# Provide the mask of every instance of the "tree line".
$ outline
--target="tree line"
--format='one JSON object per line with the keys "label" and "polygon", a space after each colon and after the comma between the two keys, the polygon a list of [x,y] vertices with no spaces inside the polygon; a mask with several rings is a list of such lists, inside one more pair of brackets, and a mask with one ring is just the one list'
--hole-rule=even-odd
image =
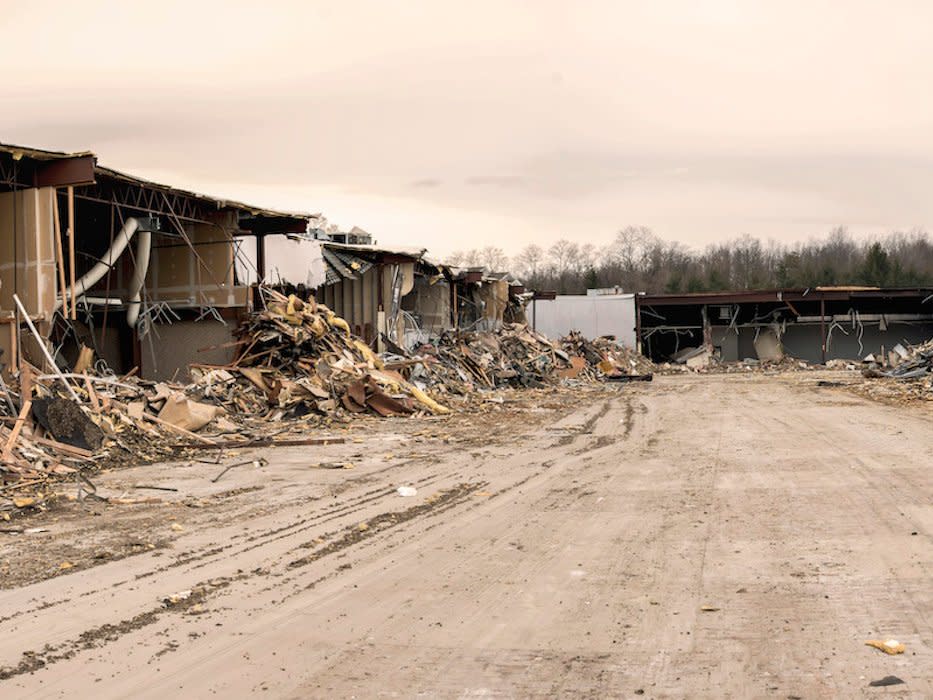
{"label": "tree line", "polygon": [[933,242],[925,231],[896,232],[869,240],[855,240],[844,227],[836,227],[825,237],[794,245],[767,242],[745,235],[695,252],[679,243],[663,241],[645,226],[629,226],[617,232],[611,243],[604,247],[562,239],[546,248],[532,243],[510,259],[501,248],[493,246],[453,254],[448,260],[451,265],[484,266],[493,271],[509,271],[515,274],[530,288],[556,291],[560,294],[585,294],[588,288],[618,287],[627,292],[671,293],[842,285],[889,286],[933,286]]}

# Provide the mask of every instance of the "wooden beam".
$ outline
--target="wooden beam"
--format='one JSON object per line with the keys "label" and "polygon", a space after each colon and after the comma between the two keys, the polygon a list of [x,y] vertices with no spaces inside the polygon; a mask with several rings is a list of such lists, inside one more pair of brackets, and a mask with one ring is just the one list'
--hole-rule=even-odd
{"label": "wooden beam", "polygon": [[69,247],[70,276],[71,294],[71,307],[70,318],[75,321],[77,317],[76,310],[76,299],[77,295],[76,284],[76,264],[75,241],[74,208],[74,187],[69,185],[67,189],[68,203],[68,225]]}
{"label": "wooden beam", "polygon": [[22,407],[3,450],[2,457],[2,461],[7,462],[12,458],[12,450],[27,418],[32,405],[32,401],[27,399],[23,401]]}

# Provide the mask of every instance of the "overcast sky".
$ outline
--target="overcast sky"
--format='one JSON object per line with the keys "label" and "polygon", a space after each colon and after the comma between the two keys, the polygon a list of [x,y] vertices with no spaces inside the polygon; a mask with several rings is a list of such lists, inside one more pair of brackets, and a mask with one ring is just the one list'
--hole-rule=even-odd
{"label": "overcast sky", "polygon": [[787,241],[807,239],[842,223],[859,235],[933,225],[933,3],[858,0],[652,2],[445,1],[357,2],[198,0],[44,2],[5,2],[0,59],[0,141],[55,149],[95,151],[103,164],[171,184],[268,206],[318,212],[344,227],[362,226],[385,244],[425,246],[437,254],[494,243],[513,253],[529,242],[548,244],[561,237],[602,244],[626,224],[648,225],[660,236],[696,247],[744,233]]}

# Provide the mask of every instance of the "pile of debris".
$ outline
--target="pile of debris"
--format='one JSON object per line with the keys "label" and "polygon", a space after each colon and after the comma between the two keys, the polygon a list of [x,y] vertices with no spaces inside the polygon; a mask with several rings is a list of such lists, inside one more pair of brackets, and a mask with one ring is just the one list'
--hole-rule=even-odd
{"label": "pile of debris", "polygon": [[[545,388],[564,380],[602,381],[650,378],[653,364],[607,337],[590,341],[575,332],[555,343],[523,324],[507,324],[495,332],[450,332],[414,353],[397,352],[381,357],[351,333],[347,323],[326,306],[264,289],[266,307],[252,314],[236,330],[236,359],[228,365],[194,365],[191,385],[146,381],[132,375],[102,375],[92,369],[92,353],[86,349],[73,372],[44,375],[27,362],[20,363],[18,392],[0,384],[6,404],[0,407],[0,519],[8,518],[10,513],[44,506],[52,492],[52,481],[75,477],[89,495],[94,491],[86,472],[103,466],[150,462],[184,455],[190,450],[273,444],[269,435],[300,429],[300,440],[275,440],[275,444],[313,444],[306,430],[353,413],[371,412],[383,416],[449,413],[450,409],[430,396],[428,392],[465,403],[479,391],[507,388]],[[303,419],[284,423],[270,434],[269,424],[285,418]]]}
{"label": "pile of debris", "polygon": [[188,390],[202,400],[225,407],[232,414],[275,420],[285,417],[299,417],[314,413],[325,415],[333,414],[340,406],[353,413],[371,411],[383,416],[409,415],[421,411],[442,414],[450,411],[384,363],[364,342],[352,335],[346,321],[312,298],[307,301],[266,289],[266,308],[251,315],[237,330],[239,351],[234,362],[227,366],[196,366],[192,368],[193,386]]}
{"label": "pile of debris", "polygon": [[603,381],[620,381],[651,378],[654,366],[649,360],[615,343],[611,336],[588,341],[580,333],[574,332],[556,343],[524,324],[506,324],[496,331],[448,332],[432,343],[419,346],[412,354],[395,347],[395,355],[387,360],[387,366],[406,373],[412,383],[435,392],[466,397],[477,391],[507,388],[543,388],[564,380]]}
{"label": "pile of debris", "polygon": [[933,372],[933,339],[922,344],[905,348],[901,345],[897,345],[888,356],[879,362],[873,357],[868,358],[869,364],[863,371],[863,375],[869,378],[889,377],[904,380],[922,379],[929,378]]}
{"label": "pile of debris", "polygon": [[650,379],[656,369],[654,363],[642,354],[618,344],[613,336],[603,336],[589,341],[579,331],[573,331],[560,339],[561,348],[569,355],[575,374],[565,374],[561,376],[576,376],[583,375],[595,379],[599,378],[610,380]]}
{"label": "pile of debris", "polygon": [[703,346],[693,348],[688,348],[675,355],[671,362],[665,362],[657,366],[659,371],[670,374],[689,372],[700,374],[726,374],[760,372],[776,373],[810,371],[826,369],[835,369],[845,366],[851,367],[851,363],[830,366],[818,364],[784,355],[779,359],[769,359],[747,358],[735,361],[723,361]]}
{"label": "pile of debris", "polygon": [[213,440],[193,432],[213,421],[215,430],[237,431],[237,426],[219,418],[222,409],[189,400],[181,387],[144,381],[132,376],[100,376],[86,367],[77,367],[78,373],[42,375],[33,367],[24,363],[20,371],[18,394],[4,386],[7,413],[0,428],[0,519],[7,519],[15,510],[43,507],[51,493],[52,481],[72,474],[89,494],[94,491],[85,471],[128,462],[142,463],[155,461],[176,453],[186,445],[196,445]]}
{"label": "pile of debris", "polygon": [[874,356],[867,357],[861,374],[869,380],[853,387],[856,392],[874,400],[895,404],[906,404],[933,401],[933,339],[922,344],[905,348],[899,345],[890,354],[880,354],[880,360]]}
{"label": "pile of debris", "polygon": [[505,324],[497,331],[447,332],[434,342],[420,346],[411,354],[394,347],[395,354],[387,360],[387,366],[407,372],[413,383],[443,393],[465,396],[479,390],[509,387],[541,388],[552,382],[557,370],[570,367],[570,358],[543,336],[523,324]]}

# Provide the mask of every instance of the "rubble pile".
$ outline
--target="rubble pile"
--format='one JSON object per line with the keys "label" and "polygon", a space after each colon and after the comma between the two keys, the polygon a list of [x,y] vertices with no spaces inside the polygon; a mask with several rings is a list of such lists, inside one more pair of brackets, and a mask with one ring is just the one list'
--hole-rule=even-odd
{"label": "rubble pile", "polygon": [[687,355],[681,361],[660,363],[657,367],[659,372],[667,374],[692,373],[701,374],[767,373],[806,372],[818,370],[851,368],[854,366],[849,362],[823,365],[787,356],[777,360],[761,360],[754,358],[747,358],[737,361],[724,361],[714,356],[701,348],[696,348],[699,352]]}
{"label": "rubble pile", "polygon": [[560,339],[561,348],[570,356],[572,363],[574,357],[581,358],[586,361],[585,374],[593,378],[640,377],[648,377],[655,372],[655,364],[642,354],[618,344],[613,336],[603,336],[589,341],[579,331],[572,331]]}
{"label": "rubble pile", "polygon": [[184,445],[211,442],[211,438],[193,433],[213,420],[216,429],[237,428],[228,421],[215,421],[223,409],[189,400],[180,386],[163,383],[146,382],[135,377],[100,376],[90,371],[65,375],[40,375],[36,369],[27,367],[20,378],[20,403],[17,411],[11,394],[7,393],[9,416],[3,418],[0,435],[3,451],[0,457],[0,519],[8,519],[10,513],[18,510],[43,507],[51,493],[52,481],[74,477],[88,493],[93,493],[93,485],[83,473],[90,469],[128,462],[139,463],[152,462],[177,453]]}
{"label": "rubble pile", "polygon": [[615,343],[611,336],[589,341],[575,331],[556,343],[524,324],[506,324],[497,331],[446,333],[433,343],[422,345],[412,353],[399,353],[386,364],[407,373],[413,383],[440,393],[468,396],[476,391],[506,388],[540,388],[552,385],[564,379],[589,381],[641,379],[649,379],[655,366],[649,360]]}
{"label": "rubble pile", "polygon": [[468,332],[445,332],[436,342],[418,347],[414,353],[399,356],[388,365],[402,368],[407,365],[412,382],[445,393],[467,395],[477,390],[510,387],[542,387],[552,382],[558,369],[570,368],[570,358],[545,337],[523,324],[505,324],[498,331]]}
{"label": "rubble pile", "polygon": [[[381,357],[351,333],[347,323],[324,305],[265,289],[266,307],[250,315],[236,331],[236,358],[228,365],[193,365],[190,385],[147,381],[131,375],[102,375],[91,368],[92,352],[71,373],[44,375],[26,362],[19,371],[19,394],[2,385],[4,404],[0,411],[0,520],[14,512],[43,507],[52,493],[52,481],[73,478],[90,494],[94,493],[88,470],[127,462],[142,463],[183,455],[186,451],[273,444],[271,437],[290,430],[302,432],[298,440],[274,440],[274,444],[311,444],[324,438],[307,438],[308,429],[364,411],[382,416],[450,413],[450,409],[428,393],[465,403],[485,390],[551,387],[563,380],[598,381],[650,378],[654,364],[606,337],[590,341],[575,332],[555,343],[523,324],[506,324],[494,332],[449,332],[412,354],[399,350]],[[269,425],[288,417],[302,421],[287,421],[270,433]]]}
{"label": "rubble pile", "polygon": [[383,416],[409,415],[422,410],[439,415],[449,411],[397,372],[387,368],[365,343],[351,334],[348,324],[325,306],[311,299],[304,301],[293,295],[287,297],[272,290],[265,290],[268,299],[266,308],[251,315],[237,330],[239,354],[231,366],[192,368],[194,386],[189,390],[203,400],[225,407],[232,414],[273,419],[303,416],[312,413],[330,415],[340,407],[354,413],[370,411]]}
{"label": "rubble pile", "polygon": [[933,338],[923,344],[906,348],[900,345],[895,348],[885,362],[872,361],[863,371],[864,376],[869,378],[888,377],[904,380],[920,379],[929,378],[933,372]]}
{"label": "rubble pile", "polygon": [[873,399],[895,404],[907,404],[920,401],[933,401],[933,339],[922,344],[905,348],[900,345],[880,362],[872,356],[862,370],[862,374],[867,380],[852,388],[858,393]]}

